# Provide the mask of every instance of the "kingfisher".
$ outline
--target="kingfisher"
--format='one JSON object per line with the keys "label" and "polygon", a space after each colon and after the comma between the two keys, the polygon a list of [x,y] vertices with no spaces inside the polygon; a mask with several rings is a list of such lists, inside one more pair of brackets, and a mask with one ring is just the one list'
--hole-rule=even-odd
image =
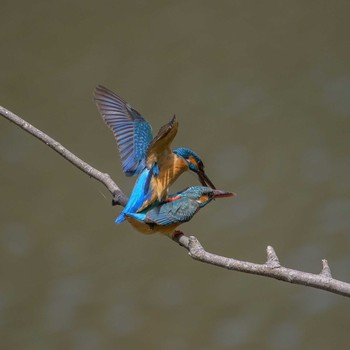
{"label": "kingfisher", "polygon": [[152,127],[143,116],[118,95],[99,84],[94,90],[94,100],[104,121],[113,132],[122,161],[123,171],[126,176],[132,176],[139,175],[127,204],[115,222],[119,224],[125,220],[124,214],[140,212],[157,200],[161,202],[167,198],[169,188],[183,172],[190,170],[197,174],[201,185],[215,189],[214,185],[204,171],[204,165],[200,157],[193,151],[184,147],[179,148],[172,151],[170,147],[171,143],[175,137],[178,129],[178,122],[175,116],[166,124],[160,128],[156,136],[152,138]]}
{"label": "kingfisher", "polygon": [[235,193],[214,189],[203,186],[192,186],[182,191],[172,195],[170,195],[164,200],[162,202],[156,201],[151,205],[138,213],[125,213],[126,220],[137,230],[144,234],[151,234],[158,232],[173,236],[183,232],[175,230],[179,225],[192,219],[195,214],[214,199],[219,198],[235,196]]}

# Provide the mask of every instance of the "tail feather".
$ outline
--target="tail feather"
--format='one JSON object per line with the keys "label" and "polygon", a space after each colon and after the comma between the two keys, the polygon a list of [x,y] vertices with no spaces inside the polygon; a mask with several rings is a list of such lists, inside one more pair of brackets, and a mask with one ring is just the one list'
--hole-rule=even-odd
{"label": "tail feather", "polygon": [[115,223],[117,224],[121,224],[124,220],[125,222],[124,212],[123,210],[120,215],[116,218]]}
{"label": "tail feather", "polygon": [[125,217],[124,214],[135,213],[143,206],[144,202],[150,198],[151,194],[151,187],[150,182],[152,178],[152,174],[153,174],[152,170],[146,169],[140,174],[137,180],[133,189],[128,202],[123,210],[120,214],[115,221],[118,225],[125,221]]}

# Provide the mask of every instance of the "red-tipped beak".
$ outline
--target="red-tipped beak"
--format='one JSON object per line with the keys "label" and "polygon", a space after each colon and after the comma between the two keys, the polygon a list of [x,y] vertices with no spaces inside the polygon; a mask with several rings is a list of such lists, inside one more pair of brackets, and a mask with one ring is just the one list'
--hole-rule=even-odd
{"label": "red-tipped beak", "polygon": [[236,196],[236,193],[228,192],[220,190],[213,189],[215,190],[213,190],[214,198],[222,198]]}

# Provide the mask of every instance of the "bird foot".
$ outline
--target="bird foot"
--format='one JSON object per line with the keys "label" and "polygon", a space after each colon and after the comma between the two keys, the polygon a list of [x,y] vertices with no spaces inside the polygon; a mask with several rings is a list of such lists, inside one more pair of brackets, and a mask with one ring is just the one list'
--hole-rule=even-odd
{"label": "bird foot", "polygon": [[173,238],[179,235],[183,235],[184,233],[183,232],[179,230],[175,230],[172,235],[172,239]]}

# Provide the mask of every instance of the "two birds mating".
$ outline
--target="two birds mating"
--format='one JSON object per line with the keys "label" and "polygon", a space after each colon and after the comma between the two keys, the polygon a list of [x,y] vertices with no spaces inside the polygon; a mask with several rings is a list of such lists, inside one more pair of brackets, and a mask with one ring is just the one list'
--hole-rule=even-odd
{"label": "two birds mating", "polygon": [[[205,173],[203,162],[197,154],[188,148],[179,148],[171,151],[170,146],[178,130],[178,123],[175,116],[159,130],[157,135],[153,138],[151,126],[139,113],[120,97],[100,84],[94,91],[94,99],[103,119],[112,131],[115,137],[122,162],[124,172],[126,176],[138,176],[130,197],[125,207],[115,222],[119,224],[126,220],[135,228],[142,233],[148,234],[156,232],[171,234],[177,233],[176,228],[181,224],[190,220],[200,209],[216,198],[233,196],[234,193],[217,190]],[[193,186],[175,194],[168,196],[168,189],[182,173],[188,170],[196,173],[202,186]]]}

